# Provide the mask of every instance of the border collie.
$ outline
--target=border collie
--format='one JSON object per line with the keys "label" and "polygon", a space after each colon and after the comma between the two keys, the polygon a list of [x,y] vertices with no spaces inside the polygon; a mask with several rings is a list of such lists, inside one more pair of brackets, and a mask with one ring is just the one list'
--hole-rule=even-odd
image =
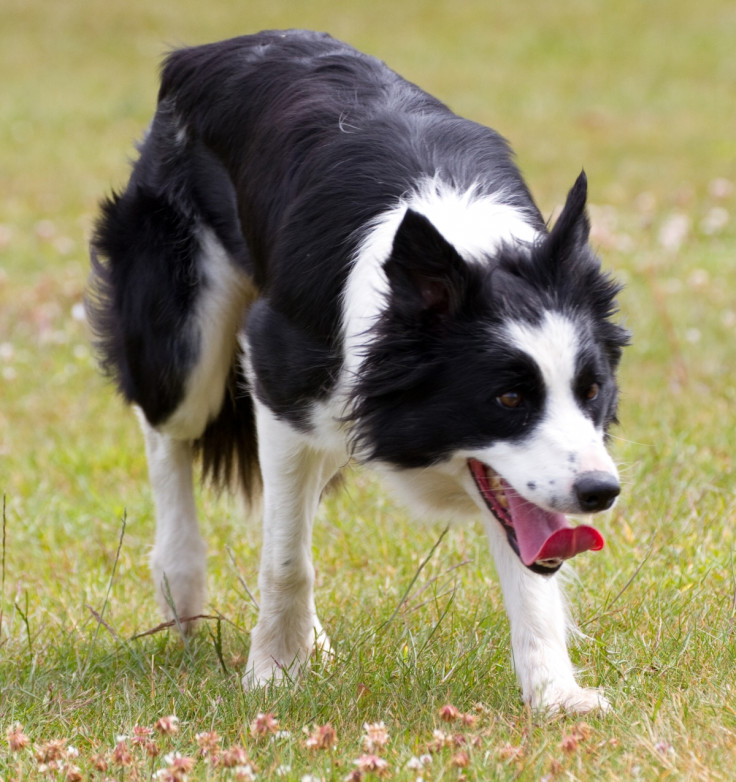
{"label": "border collie", "polygon": [[579,175],[553,228],[549,230],[514,163],[509,147],[495,131],[462,118],[378,61],[322,33],[273,31],[172,52],[163,65],[157,109],[126,188],[103,203],[91,246],[92,270],[87,305],[102,366],[140,414],[156,510],[152,569],[161,609],[187,630],[205,603],[205,546],[198,528],[192,484],[193,459],[201,457],[204,475],[252,496],[262,491],[263,527],[259,617],[252,634],[245,687],[295,679],[316,647],[330,648],[314,607],[311,527],[323,490],[351,459],[374,466],[421,516],[481,517],[490,540],[511,625],[513,660],[525,701],[535,708],[583,711],[608,705],[600,692],[578,686],[566,647],[567,614],[555,573],[566,558],[604,545],[593,526],[571,526],[564,515],[608,510],[620,491],[617,470],[605,447],[607,427],[616,419],[616,370],[628,333],[614,321],[619,286],[606,274],[588,244],[585,174]]}

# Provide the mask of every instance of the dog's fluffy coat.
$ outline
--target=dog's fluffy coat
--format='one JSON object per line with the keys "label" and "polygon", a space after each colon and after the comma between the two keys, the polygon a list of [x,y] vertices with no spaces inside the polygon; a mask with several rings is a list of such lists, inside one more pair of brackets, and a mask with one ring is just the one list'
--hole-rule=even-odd
{"label": "dog's fluffy coat", "polygon": [[448,108],[380,63],[323,34],[290,31],[270,32],[173,52],[164,64],[157,110],[126,189],[105,202],[92,243],[93,268],[88,305],[103,366],[140,413],[158,519],[151,565],[163,610],[185,620],[200,613],[205,599],[205,546],[199,534],[192,491],[192,460],[200,452],[205,471],[221,483],[240,483],[249,497],[262,479],[264,524],[259,619],[253,631],[245,684],[254,687],[299,672],[316,644],[329,648],[314,605],[310,531],[322,490],[351,457],[376,467],[421,514],[482,517],[492,546],[511,623],[514,661],[525,699],[536,707],[584,710],[606,703],[599,692],[578,687],[566,648],[566,616],[555,573],[564,558],[603,542],[591,527],[570,528],[561,513],[592,512],[610,507],[618,491],[616,470],[604,447],[605,433],[617,410],[615,372],[627,334],[612,319],[617,291],[588,246],[585,176],[579,177],[554,228],[549,232],[503,140],[495,131],[456,116]]}

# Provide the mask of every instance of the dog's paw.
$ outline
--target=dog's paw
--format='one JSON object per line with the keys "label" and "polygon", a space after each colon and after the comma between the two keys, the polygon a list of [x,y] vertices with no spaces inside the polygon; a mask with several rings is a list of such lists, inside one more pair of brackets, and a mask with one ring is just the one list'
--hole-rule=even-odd
{"label": "dog's paw", "polygon": [[[251,691],[263,688],[280,686],[294,681],[292,674],[285,669],[283,665],[274,659],[270,663],[263,661],[259,663],[253,662],[249,659],[246,668],[246,672],[241,680],[242,686],[245,691]],[[299,668],[294,673],[298,676]]]}
{"label": "dog's paw", "polygon": [[310,659],[314,657],[321,661],[330,660],[335,656],[328,637],[315,617],[314,627],[308,639],[297,645],[296,651],[292,650],[289,644],[271,645],[265,644],[258,626],[253,630],[251,648],[245,674],[241,680],[245,691],[265,687],[295,684],[309,667]]}
{"label": "dog's paw", "polygon": [[592,688],[583,688],[576,685],[571,687],[556,687],[550,684],[536,692],[531,699],[532,710],[552,714],[561,711],[574,714],[582,714],[594,711],[607,712],[612,708],[610,703],[600,690]]}
{"label": "dog's paw", "polygon": [[309,654],[300,653],[296,655],[272,654],[252,649],[246,667],[246,672],[242,678],[242,685],[245,691],[250,691],[262,688],[295,686],[308,669],[309,665]]}
{"label": "dog's paw", "polygon": [[151,568],[156,589],[156,594],[160,609],[166,621],[175,621],[178,628],[185,634],[190,633],[196,625],[195,617],[202,615],[206,599],[206,583],[205,556],[204,549],[197,561],[189,562],[187,568],[161,561],[154,552],[151,562]]}

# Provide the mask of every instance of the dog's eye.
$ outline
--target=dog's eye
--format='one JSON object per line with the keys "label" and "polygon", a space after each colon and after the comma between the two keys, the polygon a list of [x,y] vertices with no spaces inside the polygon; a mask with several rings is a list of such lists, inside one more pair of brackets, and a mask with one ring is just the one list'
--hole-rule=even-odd
{"label": "dog's eye", "polygon": [[587,401],[591,401],[595,400],[598,396],[600,391],[600,386],[596,383],[592,383],[585,393],[584,396]]}
{"label": "dog's eye", "polygon": [[502,406],[510,409],[517,408],[522,404],[523,398],[520,393],[511,391],[512,392],[507,392],[497,397],[497,402]]}

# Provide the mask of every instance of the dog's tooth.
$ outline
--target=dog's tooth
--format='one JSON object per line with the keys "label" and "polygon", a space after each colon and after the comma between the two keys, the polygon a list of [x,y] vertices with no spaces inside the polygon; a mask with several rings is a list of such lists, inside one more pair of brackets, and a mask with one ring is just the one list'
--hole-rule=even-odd
{"label": "dog's tooth", "polygon": [[494,474],[490,479],[490,486],[493,491],[498,491],[502,488],[502,484],[500,476]]}
{"label": "dog's tooth", "polygon": [[509,509],[509,503],[505,493],[502,492],[497,495],[498,503],[505,509]]}
{"label": "dog's tooth", "polygon": [[536,564],[548,568],[557,568],[562,564],[562,560],[559,558],[551,558],[547,559],[538,560]]}

